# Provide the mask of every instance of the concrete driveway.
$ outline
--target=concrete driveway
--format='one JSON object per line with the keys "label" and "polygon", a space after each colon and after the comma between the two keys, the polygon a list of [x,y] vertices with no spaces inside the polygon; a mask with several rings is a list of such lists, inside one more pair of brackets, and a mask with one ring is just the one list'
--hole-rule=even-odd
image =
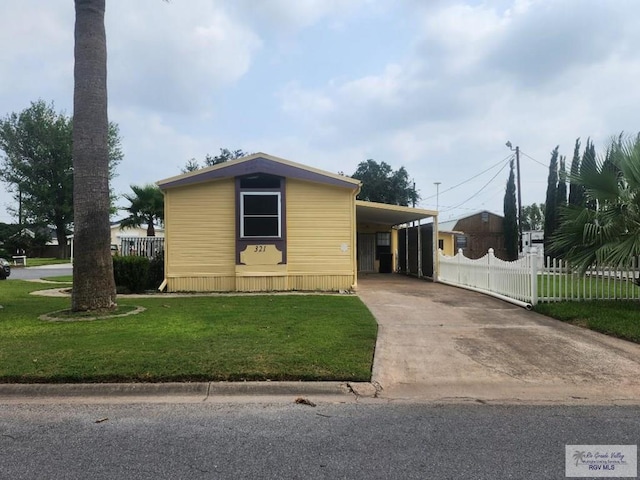
{"label": "concrete driveway", "polygon": [[610,337],[563,323],[482,294],[399,275],[370,275],[358,279],[358,295],[376,317],[379,325],[372,380],[382,387],[380,397],[399,400],[550,403],[640,404],[640,345]]}

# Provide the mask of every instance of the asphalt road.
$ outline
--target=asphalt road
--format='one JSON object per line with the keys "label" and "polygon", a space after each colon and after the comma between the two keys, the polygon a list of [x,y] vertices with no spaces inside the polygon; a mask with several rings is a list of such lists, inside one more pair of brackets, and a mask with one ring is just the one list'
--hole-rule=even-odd
{"label": "asphalt road", "polygon": [[8,278],[8,280],[31,280],[54,276],[72,275],[72,267],[69,263],[68,265],[63,264],[61,265],[53,265],[38,267],[28,267],[24,268],[22,267],[18,268],[12,267],[11,274]]}
{"label": "asphalt road", "polygon": [[71,405],[0,405],[0,478],[7,479],[332,479],[565,479],[565,444],[637,444],[640,437],[640,407],[533,406],[346,404],[320,404],[316,407],[294,404],[204,404]]}

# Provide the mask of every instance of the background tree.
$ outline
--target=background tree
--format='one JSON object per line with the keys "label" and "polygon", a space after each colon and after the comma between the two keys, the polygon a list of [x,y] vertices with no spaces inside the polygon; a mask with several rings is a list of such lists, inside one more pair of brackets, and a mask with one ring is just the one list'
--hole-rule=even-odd
{"label": "background tree", "polygon": [[[597,165],[596,152],[595,147],[592,141],[588,139],[583,155],[580,167],[580,174],[582,174],[582,170],[593,172]],[[595,205],[588,202],[593,202],[593,200],[587,198],[584,192],[585,186],[577,179],[577,183],[582,186],[580,187],[583,194],[583,199],[586,206],[593,209]]]}
{"label": "background tree", "polygon": [[210,154],[206,154],[202,168],[195,158],[190,159],[181,170],[184,173],[195,171],[205,167],[213,166],[230,160],[234,160],[249,155],[241,149],[231,150],[224,148],[220,148],[220,154],[216,156],[211,156]]}
{"label": "background tree", "polygon": [[72,311],[113,309],[116,305],[116,292],[110,246],[110,229],[109,158],[107,100],[107,62],[106,35],[104,22],[105,0],[75,0],[74,95],[73,147],[74,187],[73,199],[74,211],[74,260],[72,298]]}
{"label": "background tree", "polygon": [[519,246],[519,237],[517,211],[516,190],[514,168],[514,160],[510,161],[510,172],[507,183],[503,204],[504,208],[503,227],[507,260],[515,260],[518,258]]}
{"label": "background tree", "polygon": [[352,177],[362,182],[362,188],[357,198],[361,200],[405,206],[414,205],[420,198],[404,167],[400,167],[397,171],[393,171],[390,165],[386,164],[384,161],[379,164],[371,159],[361,162]]}
{"label": "background tree", "polygon": [[573,182],[571,179],[577,178],[580,172],[581,159],[580,154],[580,138],[577,138],[575,143],[573,156],[570,168],[569,181],[570,181],[568,203],[572,205],[581,206],[584,204],[584,190],[583,186]]}
{"label": "background tree", "polygon": [[142,186],[130,185],[134,194],[124,194],[123,197],[130,202],[129,206],[123,209],[128,212],[129,216],[120,222],[121,228],[134,227],[139,227],[143,224],[147,224],[147,236],[151,237],[155,237],[155,230],[154,226],[156,222],[163,222],[164,218],[164,196],[161,190],[155,185],[151,184]]}
{"label": "background tree", "polygon": [[523,230],[542,230],[544,226],[544,218],[545,204],[541,203],[540,205],[533,203],[534,204],[522,206],[523,216],[522,220]]}
{"label": "background tree", "polygon": [[609,146],[609,162],[615,168],[608,168],[604,160],[599,161],[590,153],[584,156],[579,176],[571,179],[585,187],[586,206],[569,205],[561,211],[561,225],[553,239],[553,247],[566,250],[566,257],[572,266],[583,272],[594,262],[614,267],[627,266],[631,259],[640,256],[640,137],[634,139],[612,140]]}
{"label": "background tree", "polygon": [[[4,152],[0,174],[0,178],[8,183],[18,204],[18,213],[19,223],[34,226],[54,226],[56,233],[60,258],[65,254],[67,242],[66,237],[73,222],[73,170],[72,147],[72,119],[63,113],[57,113],[53,103],[47,104],[41,99],[19,113],[12,113],[0,121],[0,149]],[[114,175],[116,166],[122,158],[117,125],[111,124],[109,128],[108,141],[109,177]]]}
{"label": "background tree", "polygon": [[544,249],[546,255],[552,255],[551,246],[551,238],[557,226],[557,202],[558,180],[558,155],[559,145],[552,151],[550,161],[547,186],[545,207],[544,230]]}

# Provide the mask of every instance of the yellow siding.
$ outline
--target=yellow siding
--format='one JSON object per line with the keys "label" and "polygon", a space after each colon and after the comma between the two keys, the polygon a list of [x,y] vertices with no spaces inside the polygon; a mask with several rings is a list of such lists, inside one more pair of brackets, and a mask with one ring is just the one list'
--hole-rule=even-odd
{"label": "yellow siding", "polygon": [[227,179],[215,182],[210,182],[172,189],[165,192],[166,232],[167,253],[166,264],[166,277],[191,276],[199,277],[206,275],[229,276],[235,275],[235,184],[233,179]]}
{"label": "yellow siding", "polygon": [[297,274],[350,276],[352,285],[354,276],[353,247],[353,192],[347,189],[288,179],[286,192],[287,206],[287,260],[289,274]]}
{"label": "yellow siding", "polygon": [[443,240],[443,254],[449,256],[453,256],[455,253],[455,234],[447,232],[438,232],[438,241]]}
{"label": "yellow siding", "polygon": [[355,253],[354,249],[355,211],[353,192],[347,189],[290,179],[286,180],[287,265],[235,265],[236,231],[235,184],[233,179],[227,179],[165,190],[166,249],[165,253],[167,284],[168,291],[239,291],[244,292],[296,290],[307,291],[328,291],[347,290],[355,284]]}
{"label": "yellow siding", "polygon": [[186,276],[180,277],[168,277],[167,291],[172,292],[228,292],[236,290],[236,280],[234,276],[208,276],[202,277]]}

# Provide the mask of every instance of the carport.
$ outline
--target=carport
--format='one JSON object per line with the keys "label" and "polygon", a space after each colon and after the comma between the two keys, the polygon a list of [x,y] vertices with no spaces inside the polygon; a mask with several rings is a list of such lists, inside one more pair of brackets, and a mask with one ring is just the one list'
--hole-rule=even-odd
{"label": "carport", "polygon": [[[356,206],[357,264],[359,273],[390,273],[395,272],[412,273],[419,277],[425,276],[423,269],[423,255],[428,254],[433,261],[432,265],[437,265],[437,249],[433,248],[428,252],[423,252],[423,248],[416,248],[422,244],[422,228],[416,228],[417,235],[409,235],[409,230],[413,224],[418,225],[424,220],[432,218],[431,240],[430,245],[438,245],[437,236],[437,211],[356,200]],[[416,255],[409,254],[413,246],[415,247]]]}

